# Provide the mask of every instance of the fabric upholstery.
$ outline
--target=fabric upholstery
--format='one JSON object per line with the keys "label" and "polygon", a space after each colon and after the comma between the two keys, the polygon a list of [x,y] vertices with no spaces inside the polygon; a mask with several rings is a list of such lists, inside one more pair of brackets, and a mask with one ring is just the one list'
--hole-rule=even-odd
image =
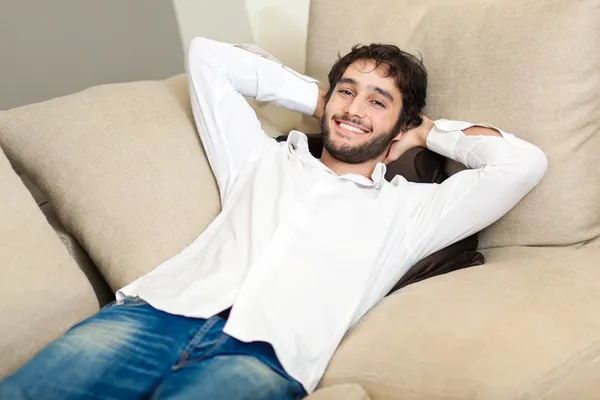
{"label": "fabric upholstery", "polygon": [[11,167],[4,153],[0,150],[0,252],[0,302],[2,309],[2,318],[0,318],[0,379],[14,371],[40,349],[75,323],[99,310],[99,306],[91,286],[50,226],[31,195]]}
{"label": "fabric upholstery", "polygon": [[480,248],[516,245],[565,245],[588,241],[600,235],[600,168],[594,168],[600,149],[600,49],[597,43],[600,36],[600,8],[596,0],[509,1],[435,0],[389,0],[374,2],[355,0],[312,0],[310,10],[306,73],[318,79],[327,87],[326,75],[338,54],[346,54],[354,43],[392,42],[409,52],[422,55],[429,74],[428,105],[425,111],[432,119],[443,118],[492,123],[541,147],[549,158],[549,170],[541,184],[510,213],[480,235]]}
{"label": "fabric upholstery", "polygon": [[[598,357],[598,344],[595,349],[590,349],[586,351],[579,357],[575,357],[573,361],[574,368],[567,373],[565,368],[556,372],[558,376],[550,375],[546,380],[548,384],[554,386],[551,391],[546,391],[544,397],[537,397],[546,400],[563,400],[567,399],[588,400],[596,400],[599,394],[589,389],[592,388],[597,388],[598,377],[600,377],[600,357]],[[539,391],[526,394],[533,399],[539,393],[544,393],[543,391]],[[552,381],[556,379],[560,381],[553,385]]]}
{"label": "fabric upholstery", "polygon": [[58,218],[54,210],[48,202],[39,207],[49,223],[79,268],[86,276],[93,289],[99,304],[101,307],[114,300],[115,296],[85,250],[79,244],[75,238],[67,231]]}
{"label": "fabric upholstery", "polygon": [[370,400],[370,398],[363,388],[359,385],[355,384],[341,384],[320,389],[312,393],[310,396],[306,397],[306,400]]}
{"label": "fabric upholstery", "polygon": [[179,76],[163,82],[141,82],[98,86],[76,94],[14,109],[0,113],[0,143],[16,166],[43,190],[65,227],[87,251],[113,290],[120,288],[177,253],[198,236],[220,210],[217,187],[193,123],[185,76]]}
{"label": "fabric upholstery", "polygon": [[600,247],[600,237],[597,238],[591,241],[586,243],[584,246],[585,247]]}
{"label": "fabric upholstery", "polygon": [[581,396],[566,396],[561,398],[590,398],[600,392],[600,381],[591,377],[598,370],[600,319],[600,292],[597,288],[600,249],[546,248],[511,247],[483,251],[487,261],[484,266],[454,272],[406,287],[385,299],[365,316],[346,336],[335,354],[321,383],[322,387],[342,383],[356,383],[361,385],[373,399],[522,399],[556,399],[555,390],[567,393],[572,389]]}
{"label": "fabric upholstery", "polygon": [[25,186],[29,191],[38,205],[40,206],[48,202],[45,196],[39,188],[26,176],[22,174],[18,174]]}
{"label": "fabric upholstery", "polygon": [[37,204],[56,233],[67,249],[70,255],[87,277],[95,292],[101,307],[114,299],[114,295],[93,263],[89,256],[76,240],[64,227],[57,216],[53,208],[42,192],[27,176],[20,174],[19,176],[25,186],[33,197]]}

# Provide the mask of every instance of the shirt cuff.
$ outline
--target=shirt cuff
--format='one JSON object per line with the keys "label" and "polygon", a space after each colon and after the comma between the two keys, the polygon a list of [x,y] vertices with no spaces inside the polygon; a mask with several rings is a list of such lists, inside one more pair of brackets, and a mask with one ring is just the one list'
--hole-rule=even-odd
{"label": "shirt cuff", "polygon": [[427,148],[436,153],[448,158],[458,161],[462,161],[460,156],[457,152],[457,143],[464,134],[462,131],[473,125],[469,123],[461,121],[436,120],[432,129],[428,135],[426,141]]}
{"label": "shirt cuff", "polygon": [[[275,57],[263,49],[253,44],[236,44],[234,46],[255,54],[273,62],[271,77],[278,76],[282,76],[282,81],[279,88],[277,88],[277,95],[271,99],[279,106],[304,114],[313,115],[318,103],[318,97],[319,93],[317,80],[299,73],[284,65]],[[282,68],[285,72],[276,71],[277,68]]]}
{"label": "shirt cuff", "polygon": [[463,131],[468,128],[474,126],[481,126],[496,129],[504,139],[512,143],[519,142],[512,134],[509,134],[490,124],[486,123],[473,123],[462,121],[442,120],[434,121],[434,126],[428,136],[426,143],[427,148],[434,152],[461,163],[468,166],[468,159],[469,155],[473,149],[480,141],[491,140],[497,140],[499,137],[479,136],[471,136],[465,135]]}
{"label": "shirt cuff", "polygon": [[[302,75],[286,67],[281,66],[292,73],[285,76],[283,87],[284,95],[280,97],[276,103],[281,106],[306,115],[313,115],[318,103],[319,89],[317,81],[311,78]],[[293,99],[293,101],[288,101],[288,99]]]}

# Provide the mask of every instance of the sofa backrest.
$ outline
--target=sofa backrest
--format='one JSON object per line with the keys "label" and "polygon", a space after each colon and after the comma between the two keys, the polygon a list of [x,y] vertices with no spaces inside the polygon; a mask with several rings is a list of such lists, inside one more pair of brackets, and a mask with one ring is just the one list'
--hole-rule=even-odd
{"label": "sofa backrest", "polygon": [[462,0],[385,0],[372,2],[357,0],[312,0],[310,10],[306,73],[319,79],[323,87],[327,87],[327,73],[339,54],[346,54],[354,43],[392,43],[409,52],[422,55],[429,74],[428,103],[425,113],[432,117],[492,123],[541,147],[549,158],[549,170],[542,183],[508,214],[480,235],[481,248],[514,245],[567,245],[589,241],[600,235],[600,169],[596,164],[600,146],[600,12],[596,0],[555,0],[542,2],[535,0],[484,1]]}

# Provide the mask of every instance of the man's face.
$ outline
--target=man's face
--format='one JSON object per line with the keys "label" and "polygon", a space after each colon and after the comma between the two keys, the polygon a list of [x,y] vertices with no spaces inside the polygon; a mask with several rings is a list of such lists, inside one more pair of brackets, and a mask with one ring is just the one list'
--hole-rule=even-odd
{"label": "man's face", "polygon": [[326,106],[321,125],[324,138],[324,148],[331,156],[340,161],[351,164],[360,164],[377,158],[387,151],[392,141],[400,132],[396,127],[402,106],[402,99],[401,94],[393,78],[387,76],[387,68],[384,64],[375,68],[375,62],[370,60],[359,60],[349,66],[336,85]]}

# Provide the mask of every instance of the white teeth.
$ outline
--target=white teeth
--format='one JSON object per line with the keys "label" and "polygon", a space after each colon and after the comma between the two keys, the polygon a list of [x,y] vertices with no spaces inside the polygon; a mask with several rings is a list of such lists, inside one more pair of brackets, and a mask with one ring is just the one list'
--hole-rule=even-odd
{"label": "white teeth", "polygon": [[344,123],[340,123],[340,126],[345,129],[351,131],[358,133],[366,133],[366,131]]}

